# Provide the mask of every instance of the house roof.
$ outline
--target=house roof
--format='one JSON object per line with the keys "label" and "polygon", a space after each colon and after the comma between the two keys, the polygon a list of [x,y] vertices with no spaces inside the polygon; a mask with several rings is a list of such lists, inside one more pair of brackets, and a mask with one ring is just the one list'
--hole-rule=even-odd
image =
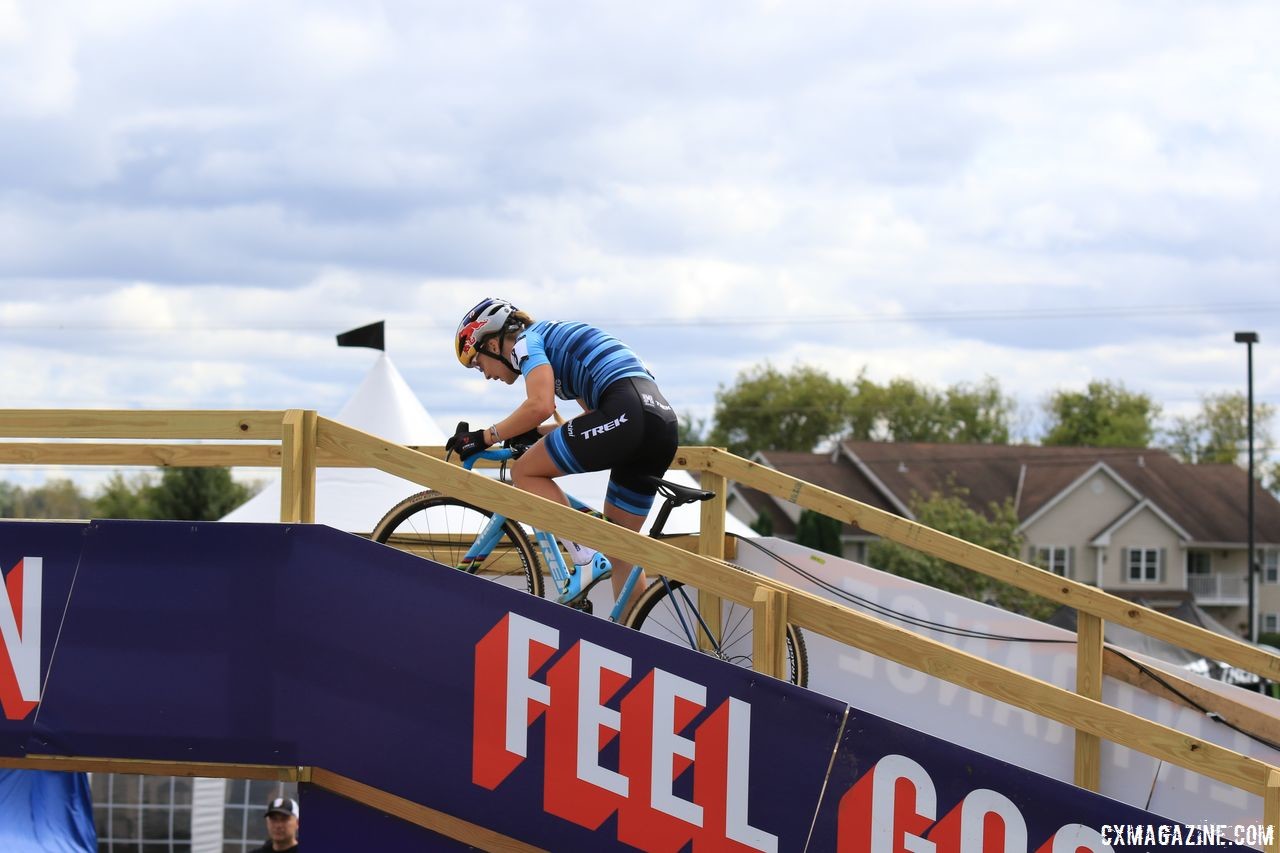
{"label": "house roof", "polygon": [[[820,487],[890,512],[898,512],[886,495],[860,471],[850,458],[843,454],[836,455],[786,451],[768,451],[756,454],[755,459],[763,464]],[[762,513],[772,518],[774,535],[794,536],[796,524],[781,508],[777,500],[766,494],[753,489],[739,486],[736,491],[758,515]],[[844,524],[842,535],[867,535],[857,525]]]}
{"label": "house roof", "polygon": [[[1043,447],[1027,445],[941,444],[848,441],[841,448],[848,453],[824,454],[767,451],[759,455],[760,461],[786,473],[863,502],[900,514],[893,499],[906,504],[945,488],[950,480],[968,490],[969,504],[985,512],[989,504],[1014,499],[1020,521],[1026,521],[1099,466],[1139,501],[1146,499],[1198,543],[1245,543],[1247,536],[1244,502],[1247,472],[1231,464],[1184,464],[1161,449],[1142,448]],[[1255,498],[1256,540],[1265,543],[1280,543],[1280,501],[1259,487]],[[875,480],[859,469],[852,459],[858,459]],[[759,510],[764,505],[755,498],[748,500]]]}

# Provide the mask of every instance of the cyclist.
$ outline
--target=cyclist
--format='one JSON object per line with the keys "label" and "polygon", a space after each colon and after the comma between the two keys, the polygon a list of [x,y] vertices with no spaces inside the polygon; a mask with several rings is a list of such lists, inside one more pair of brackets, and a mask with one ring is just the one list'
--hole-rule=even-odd
{"label": "cyclist", "polygon": [[[509,415],[485,429],[458,433],[448,443],[464,460],[495,443],[536,430],[537,442],[512,465],[513,484],[525,491],[569,505],[554,477],[588,471],[611,470],[603,514],[609,519],[639,533],[653,503],[657,488],[646,478],[664,476],[677,450],[677,417],[639,357],[622,342],[595,327],[577,322],[536,321],[506,300],[486,298],[465,314],[455,336],[455,354],[462,365],[482,371],[486,378],[512,384],[523,376],[527,398]],[[611,575],[615,600],[631,570],[574,543],[564,542],[575,563],[566,587],[558,592],[561,603],[575,604],[597,583]],[[578,401],[584,413],[559,425],[543,424],[555,414],[555,398]],[[645,587],[642,575],[633,590],[636,595]]]}

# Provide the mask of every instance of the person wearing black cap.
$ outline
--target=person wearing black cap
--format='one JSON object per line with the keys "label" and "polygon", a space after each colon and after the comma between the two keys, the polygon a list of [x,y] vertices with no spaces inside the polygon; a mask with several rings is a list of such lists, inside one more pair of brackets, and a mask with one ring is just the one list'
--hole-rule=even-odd
{"label": "person wearing black cap", "polygon": [[279,852],[284,851],[299,851],[299,845],[297,839],[299,820],[299,807],[297,801],[287,797],[277,797],[268,804],[265,815],[268,833],[268,839],[258,850]]}

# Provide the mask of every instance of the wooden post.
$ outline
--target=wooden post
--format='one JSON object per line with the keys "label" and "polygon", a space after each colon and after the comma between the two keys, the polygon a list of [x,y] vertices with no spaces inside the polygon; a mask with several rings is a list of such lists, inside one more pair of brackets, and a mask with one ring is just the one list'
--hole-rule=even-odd
{"label": "wooden post", "polygon": [[302,521],[302,471],[304,464],[303,458],[305,445],[304,412],[299,409],[291,409],[284,413],[281,433],[282,445],[281,468],[281,513],[280,520],[285,523]]}
{"label": "wooden post", "polygon": [[787,593],[760,585],[755,591],[753,606],[753,668],[757,672],[781,679],[785,677],[785,665]]}
{"label": "wooden post", "polygon": [[1280,853],[1280,770],[1273,770],[1268,774],[1264,799],[1263,823],[1271,834],[1265,839],[1264,853]]}
{"label": "wooden post", "polygon": [[[1077,667],[1076,690],[1079,695],[1101,702],[1103,675],[1103,621],[1100,617],[1081,611],[1077,611]],[[1101,768],[1100,751],[1101,741],[1097,735],[1084,732],[1077,729],[1075,733],[1075,765],[1074,776],[1076,785],[1097,792],[1100,787],[1100,774]]]}
{"label": "wooden post", "polygon": [[316,410],[303,411],[301,463],[299,469],[300,514],[299,521],[314,524],[316,507],[317,439],[317,429],[318,419]]}
{"label": "wooden post", "polygon": [[[701,503],[698,548],[699,555],[718,560],[724,560],[725,518],[727,501],[726,494],[726,479],[721,475],[708,471],[702,471],[700,477],[700,485],[703,490],[716,492],[716,498]],[[719,597],[699,587],[697,606],[714,637],[714,643],[718,644],[721,637],[722,620],[721,613],[722,602]],[[713,639],[698,631],[699,647],[704,651],[713,651]]]}

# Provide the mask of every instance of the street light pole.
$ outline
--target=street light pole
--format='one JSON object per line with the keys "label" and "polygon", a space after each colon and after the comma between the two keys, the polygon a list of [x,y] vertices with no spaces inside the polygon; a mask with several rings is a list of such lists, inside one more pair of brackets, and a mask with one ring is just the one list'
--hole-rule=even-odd
{"label": "street light pole", "polygon": [[1257,332],[1236,332],[1234,338],[1235,342],[1247,344],[1247,429],[1248,451],[1247,504],[1247,567],[1249,638],[1250,642],[1257,643],[1256,590],[1255,540],[1254,523],[1255,516],[1254,483],[1254,419],[1252,346],[1260,341]]}

